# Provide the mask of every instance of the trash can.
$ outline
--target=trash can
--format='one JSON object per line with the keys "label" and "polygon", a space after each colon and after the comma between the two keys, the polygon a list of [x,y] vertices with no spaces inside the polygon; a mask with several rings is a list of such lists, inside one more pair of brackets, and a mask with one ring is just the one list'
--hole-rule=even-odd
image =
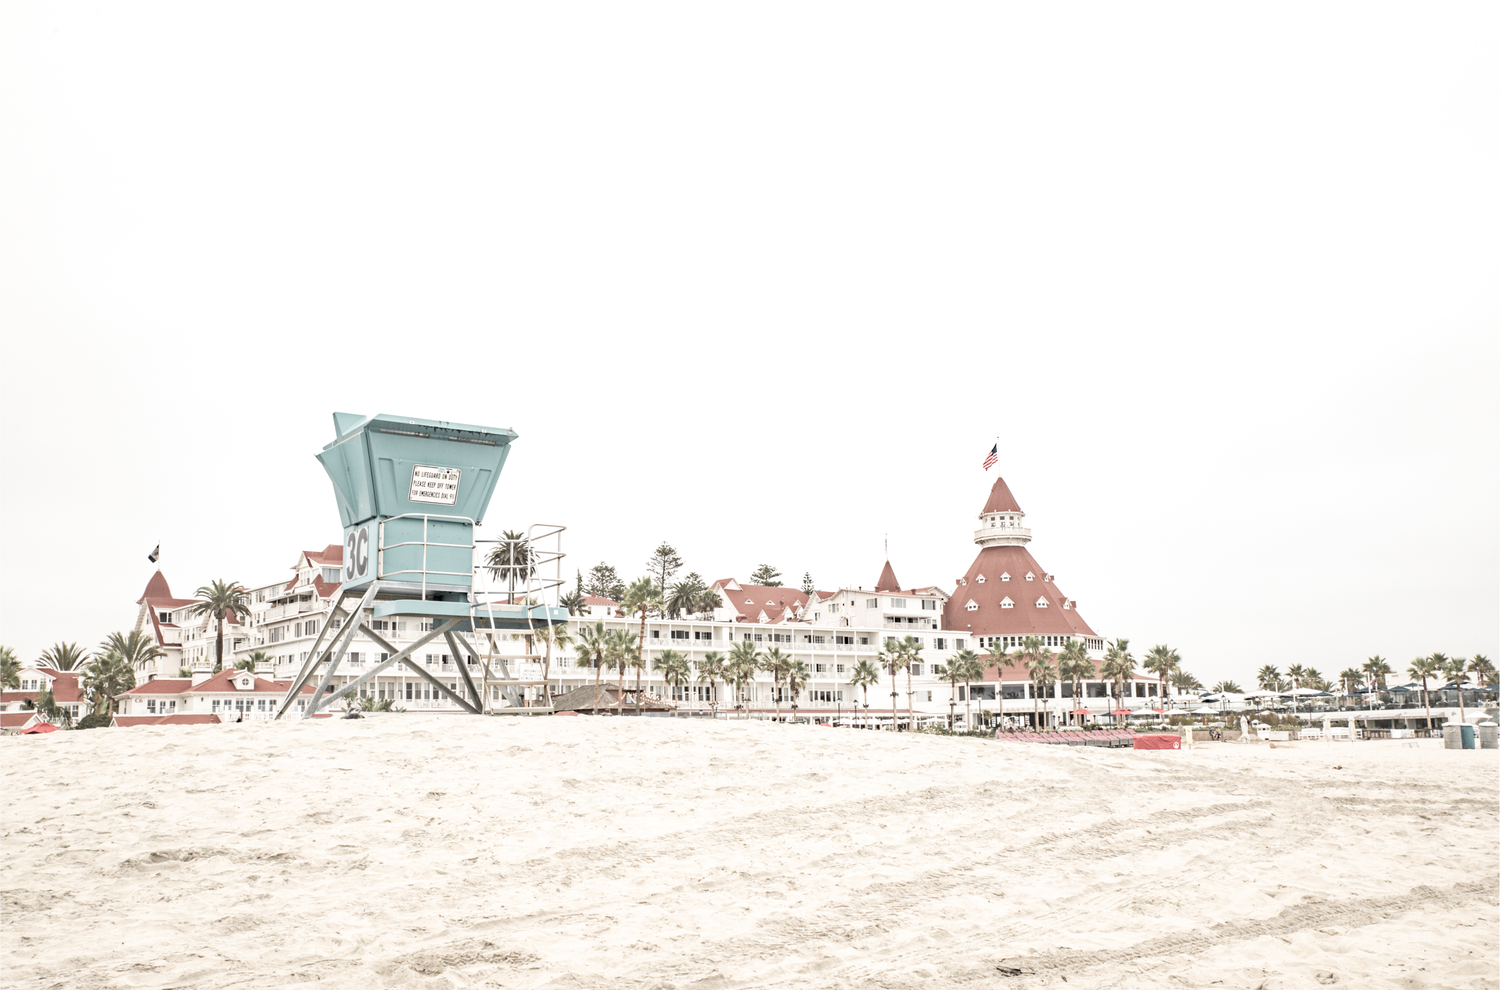
{"label": "trash can", "polygon": [[1455,723],[1445,723],[1442,728],[1443,744],[1444,749],[1462,749],[1462,739],[1461,726]]}
{"label": "trash can", "polygon": [[1467,724],[1460,725],[1461,732],[1462,748],[1471,750],[1476,748],[1475,741],[1474,726]]}
{"label": "trash can", "polygon": [[1496,749],[1500,747],[1500,726],[1493,722],[1486,721],[1478,724],[1480,748],[1485,749]]}

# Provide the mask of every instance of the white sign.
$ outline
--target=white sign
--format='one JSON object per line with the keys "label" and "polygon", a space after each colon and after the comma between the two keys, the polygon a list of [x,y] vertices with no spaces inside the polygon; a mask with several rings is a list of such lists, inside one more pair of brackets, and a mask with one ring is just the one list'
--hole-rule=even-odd
{"label": "white sign", "polygon": [[412,473],[409,501],[455,505],[460,477],[460,469],[414,465]]}

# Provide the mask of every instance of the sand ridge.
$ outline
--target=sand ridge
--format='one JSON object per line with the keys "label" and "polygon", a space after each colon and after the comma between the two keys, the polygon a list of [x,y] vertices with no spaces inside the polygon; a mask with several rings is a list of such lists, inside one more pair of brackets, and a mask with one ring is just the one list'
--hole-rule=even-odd
{"label": "sand ridge", "polygon": [[1494,987],[1500,958],[1497,753],[1374,744],[1306,744],[1292,750],[1225,744],[1172,753],[1043,748],[974,740],[733,721],[428,716],[410,714],[357,720],[98,730],[0,741],[4,985],[22,987],[244,987],[317,983],[337,987],[765,986],[1244,987]]}

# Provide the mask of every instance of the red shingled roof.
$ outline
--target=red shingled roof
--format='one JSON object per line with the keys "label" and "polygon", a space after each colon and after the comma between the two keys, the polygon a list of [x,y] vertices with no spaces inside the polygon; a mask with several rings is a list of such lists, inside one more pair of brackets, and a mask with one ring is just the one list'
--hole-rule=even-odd
{"label": "red shingled roof", "polygon": [[155,608],[172,608],[195,603],[193,599],[177,599],[173,597],[167,582],[162,572],[158,569],[150,580],[137,604],[145,602]]}
{"label": "red shingled roof", "polygon": [[[1063,608],[1066,597],[1048,578],[1048,574],[1023,546],[993,546],[982,548],[944,608],[944,629],[967,631],[976,636],[1003,635],[1075,635],[1098,637],[1075,608]],[[1013,608],[1001,608],[1001,602],[1008,597],[1013,601]],[[973,611],[966,609],[971,600],[979,607]],[[1034,581],[1025,580],[1026,573],[1034,574]],[[1040,598],[1047,602],[1046,608],[1037,605]],[[1001,575],[1010,574],[1010,581],[1001,581]],[[981,574],[985,583],[977,581]]]}
{"label": "red shingled roof", "polygon": [[997,512],[1023,512],[1008,487],[1003,477],[997,477],[981,514]]}

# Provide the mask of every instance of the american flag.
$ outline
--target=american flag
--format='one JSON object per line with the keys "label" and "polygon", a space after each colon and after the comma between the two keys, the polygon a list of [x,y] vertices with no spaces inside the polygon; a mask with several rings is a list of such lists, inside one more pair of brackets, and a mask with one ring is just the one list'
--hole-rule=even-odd
{"label": "american flag", "polygon": [[998,457],[998,441],[985,458],[983,464],[983,469],[986,471],[997,463]]}

